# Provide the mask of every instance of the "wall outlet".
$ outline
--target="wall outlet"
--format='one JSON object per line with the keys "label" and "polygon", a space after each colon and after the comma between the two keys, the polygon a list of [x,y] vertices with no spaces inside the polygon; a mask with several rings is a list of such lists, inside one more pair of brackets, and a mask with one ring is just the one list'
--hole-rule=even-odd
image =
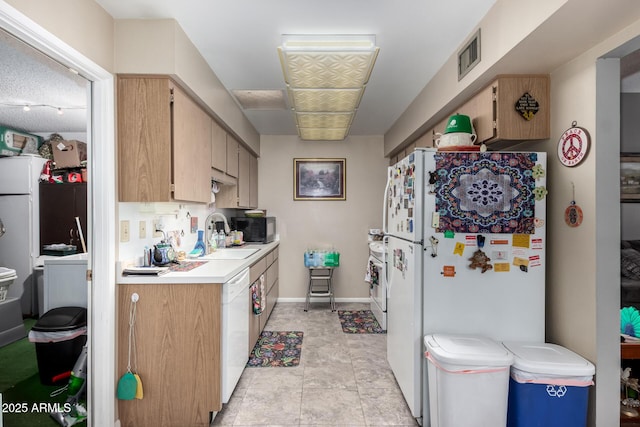
{"label": "wall outlet", "polygon": [[139,238],[142,239],[146,238],[146,221],[142,220],[140,221],[139,222]]}
{"label": "wall outlet", "polygon": [[123,242],[128,242],[130,239],[130,234],[129,221],[127,220],[122,220],[120,223],[120,241]]}
{"label": "wall outlet", "polygon": [[160,219],[154,219],[153,222],[153,237],[158,237],[162,238],[163,237],[163,233],[156,230],[161,230],[165,227]]}

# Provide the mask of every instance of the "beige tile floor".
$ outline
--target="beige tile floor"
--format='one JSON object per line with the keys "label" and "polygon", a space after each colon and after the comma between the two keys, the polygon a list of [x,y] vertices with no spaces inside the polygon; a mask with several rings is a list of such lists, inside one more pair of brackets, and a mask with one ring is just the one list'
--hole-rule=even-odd
{"label": "beige tile floor", "polygon": [[[347,334],[342,331],[337,312],[331,312],[328,304],[313,303],[308,312],[304,312],[304,303],[277,303],[264,330],[299,330],[304,332],[300,366],[284,368],[246,368],[230,400],[216,417],[212,426],[289,426],[293,425],[352,426],[417,426],[405,402],[386,359],[386,334]],[[358,303],[336,303],[336,310],[368,309],[368,304]]]}

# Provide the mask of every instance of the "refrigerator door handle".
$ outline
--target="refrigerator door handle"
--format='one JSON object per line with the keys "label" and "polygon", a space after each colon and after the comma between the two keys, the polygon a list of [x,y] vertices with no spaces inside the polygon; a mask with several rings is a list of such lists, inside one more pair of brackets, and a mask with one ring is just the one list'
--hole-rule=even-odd
{"label": "refrigerator door handle", "polygon": [[382,224],[383,234],[386,235],[388,231],[387,226],[387,207],[388,193],[390,188],[392,176],[392,168],[388,166],[387,175],[387,179],[384,192],[383,199],[383,219]]}

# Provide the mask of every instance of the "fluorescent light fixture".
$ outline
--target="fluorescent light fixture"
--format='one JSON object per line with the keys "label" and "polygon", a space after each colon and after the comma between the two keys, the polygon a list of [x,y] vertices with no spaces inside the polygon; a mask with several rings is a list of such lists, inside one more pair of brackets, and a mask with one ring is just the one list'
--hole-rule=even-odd
{"label": "fluorescent light fixture", "polygon": [[[380,48],[375,46],[375,35],[284,35],[282,44],[278,50],[291,105],[295,116],[299,134],[302,139],[341,140],[346,137],[364,92]],[[309,115],[301,113],[314,113]]]}

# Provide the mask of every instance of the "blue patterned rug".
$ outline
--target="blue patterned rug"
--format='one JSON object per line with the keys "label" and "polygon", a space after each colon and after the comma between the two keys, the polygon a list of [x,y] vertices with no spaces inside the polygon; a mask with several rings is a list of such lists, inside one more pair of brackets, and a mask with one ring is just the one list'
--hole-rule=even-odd
{"label": "blue patterned rug", "polygon": [[303,332],[299,331],[263,331],[260,336],[253,349],[246,367],[289,367],[298,366],[300,362]]}
{"label": "blue patterned rug", "polygon": [[496,152],[476,153],[435,153],[437,180],[435,185],[436,201],[436,210],[440,216],[438,232],[450,230],[456,232],[471,233],[535,234],[535,180],[537,153],[500,153]]}

